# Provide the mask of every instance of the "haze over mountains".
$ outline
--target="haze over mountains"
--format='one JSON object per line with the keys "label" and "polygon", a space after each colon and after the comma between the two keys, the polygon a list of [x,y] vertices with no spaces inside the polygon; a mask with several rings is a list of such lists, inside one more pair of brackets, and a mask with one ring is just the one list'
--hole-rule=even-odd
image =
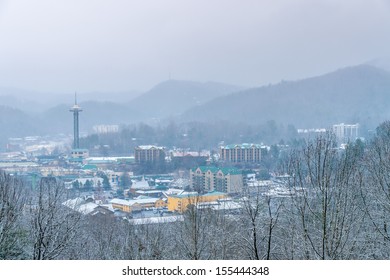
{"label": "haze over mountains", "polygon": [[[144,93],[135,92],[121,93],[100,93],[78,94],[78,100],[84,111],[80,115],[80,127],[82,131],[91,131],[93,124],[128,124],[140,122],[161,123],[168,119],[179,122],[196,121],[204,122],[221,120],[259,124],[272,120],[283,125],[291,124],[298,128],[327,127],[340,122],[353,123],[360,122],[364,127],[374,128],[381,122],[390,118],[390,72],[368,64],[344,68],[321,76],[295,81],[284,81],[277,84],[249,89],[239,86],[210,82],[204,83],[189,81],[170,80],[161,83]],[[73,105],[73,94],[46,95],[23,90],[0,88],[0,109],[2,138],[14,137],[35,134],[72,133],[72,116],[68,109]]]}
{"label": "haze over mountains", "polygon": [[278,84],[247,90],[215,99],[201,106],[194,107],[182,115],[182,120],[191,120],[195,118],[201,121],[210,120],[222,120],[239,121],[253,123],[260,123],[275,119],[276,123],[292,124],[298,127],[328,127],[333,124],[342,122],[349,123],[361,123],[367,126],[375,126],[390,117],[390,72],[368,65],[357,66],[344,68],[331,73],[320,76],[297,81],[285,81]]}
{"label": "haze over mountains", "polygon": [[[243,87],[213,82],[204,83],[189,81],[168,80],[159,84],[142,94],[136,92],[118,93],[82,93],[77,95],[78,102],[84,111],[80,115],[80,130],[91,132],[93,125],[98,124],[129,124],[142,121],[150,123],[155,123],[167,117],[179,115],[195,105],[200,105],[214,98],[243,89]],[[13,107],[13,120],[17,122],[23,127],[26,117],[32,122],[24,129],[17,130],[6,137],[13,137],[27,135],[34,133],[42,134],[55,133],[71,133],[73,124],[70,109],[74,102],[74,94],[48,94],[16,89],[0,88],[0,111],[6,111]],[[7,121],[2,125],[7,126]]]}

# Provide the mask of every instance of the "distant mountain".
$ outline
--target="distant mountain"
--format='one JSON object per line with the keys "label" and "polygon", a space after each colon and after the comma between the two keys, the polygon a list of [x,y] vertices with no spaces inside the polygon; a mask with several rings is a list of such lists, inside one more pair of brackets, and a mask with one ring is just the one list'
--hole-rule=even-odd
{"label": "distant mountain", "polygon": [[158,119],[173,116],[177,116],[194,106],[203,104],[215,98],[222,96],[244,89],[243,87],[213,82],[206,82],[204,83],[191,81],[173,80],[168,80],[157,85],[147,92],[144,93],[128,103],[128,107],[132,110],[137,110],[141,114],[137,117],[142,120],[156,118]]}
{"label": "distant mountain", "polygon": [[41,112],[45,108],[44,103],[39,100],[47,100],[47,98],[40,99],[40,97],[42,94],[38,92],[28,90],[13,88],[4,87],[0,87],[0,106],[5,106],[27,112]]}
{"label": "distant mountain", "polygon": [[26,132],[32,134],[39,132],[39,126],[35,125],[34,120],[30,115],[16,109],[10,108],[6,106],[0,106],[0,126],[1,136],[5,135],[9,135],[9,137],[18,137],[22,136]]}
{"label": "distant mountain", "polygon": [[105,92],[95,91],[93,92],[85,92],[79,93],[78,92],[77,97],[80,102],[91,101],[109,102],[116,103],[124,103],[128,102],[141,95],[142,93],[143,92],[135,91],[111,92]]}
{"label": "distant mountain", "polygon": [[336,123],[354,123],[358,122],[364,125],[375,127],[381,122],[390,118],[390,73],[381,69],[366,64],[352,67],[347,67],[325,75],[297,81],[282,82],[278,84],[245,90],[240,92],[217,98],[205,104],[191,108],[180,117],[181,121],[198,120],[204,121],[217,120],[224,120],[253,123],[263,123],[270,120],[283,124],[292,124],[298,127],[306,128],[317,127],[327,127]]}
{"label": "distant mountain", "polygon": [[28,135],[36,135],[42,133],[41,127],[37,124],[32,116],[21,111],[20,110],[0,105],[0,150],[5,149],[5,145],[9,137],[22,137]]}
{"label": "distant mountain", "polygon": [[[249,89],[245,89],[241,87],[210,82],[204,83],[172,80],[161,83],[150,90],[134,98],[129,95],[126,103],[126,96],[114,97],[114,102],[107,100],[104,94],[95,101],[89,101],[80,94],[79,103],[84,110],[80,114],[80,131],[91,132],[94,124],[128,124],[140,122],[149,122],[154,119],[163,120],[170,118],[179,121],[206,121],[223,120],[253,124],[262,124],[273,119],[276,123],[285,125],[292,124],[298,128],[328,127],[336,123],[359,123],[365,126],[374,128],[385,120],[390,119],[390,72],[370,65],[360,65],[344,68],[321,76],[295,81],[285,81],[278,84]],[[33,107],[41,101],[33,98],[25,103],[20,102],[19,95],[13,95],[11,90],[8,94],[0,95],[0,129],[2,138],[35,134],[72,133],[73,119],[69,110],[75,100],[73,94],[66,95],[66,101],[42,111],[13,109],[9,106],[17,104]]]}
{"label": "distant mountain", "polygon": [[[180,114],[189,108],[197,104],[202,104],[216,97],[225,95],[240,89],[241,87],[211,82],[203,83],[187,81],[174,81],[170,80],[159,84],[147,92],[134,98],[133,100],[126,102],[118,97],[117,102],[99,101],[105,99],[104,96],[96,97],[96,101],[82,101],[87,100],[85,95],[78,95],[79,103],[83,110],[80,114],[80,131],[91,132],[94,125],[101,124],[129,124],[139,122],[148,122],[165,119],[171,116]],[[74,102],[73,98],[69,98],[67,105],[63,104],[55,106],[47,110],[39,116],[39,121],[48,130],[52,132],[72,132],[72,114],[68,111]]]}
{"label": "distant mountain", "polygon": [[[72,104],[74,101],[74,92],[65,93],[57,92],[40,92],[14,88],[0,87],[0,105],[6,106],[27,112],[40,113],[58,105],[59,104]],[[126,103],[132,100],[143,93],[136,91],[112,92],[102,92],[96,91],[94,92],[77,92],[77,98],[79,102],[94,101],[104,102],[121,103],[121,104]]]}
{"label": "distant mountain", "polygon": [[389,72],[390,72],[390,57],[384,57],[380,58],[374,59],[365,63],[367,65],[373,66],[379,68],[380,68]]}
{"label": "distant mountain", "polygon": [[[129,110],[127,107],[118,103],[108,102],[89,101],[85,102],[80,102],[79,104],[83,111],[79,113],[80,131],[85,132],[91,132],[94,125],[103,124],[124,124],[133,123],[137,116],[137,112]],[[39,116],[39,122],[45,126],[47,131],[53,133],[69,133],[73,131],[73,114],[68,110],[73,106],[73,102],[68,105],[62,104],[49,109]]]}

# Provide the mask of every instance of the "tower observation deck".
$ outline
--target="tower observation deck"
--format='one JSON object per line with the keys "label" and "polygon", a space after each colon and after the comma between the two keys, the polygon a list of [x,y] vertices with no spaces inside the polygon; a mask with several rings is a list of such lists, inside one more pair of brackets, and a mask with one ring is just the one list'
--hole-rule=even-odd
{"label": "tower observation deck", "polygon": [[77,103],[77,96],[75,93],[75,103],[72,108],[68,111],[73,112],[74,124],[74,134],[73,149],[79,149],[79,112],[83,111],[82,110],[81,108]]}

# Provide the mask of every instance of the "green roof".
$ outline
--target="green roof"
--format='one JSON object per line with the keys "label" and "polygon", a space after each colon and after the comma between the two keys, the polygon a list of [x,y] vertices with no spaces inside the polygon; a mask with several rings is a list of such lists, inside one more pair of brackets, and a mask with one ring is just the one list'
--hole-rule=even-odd
{"label": "green roof", "polygon": [[82,169],[85,170],[92,170],[97,169],[97,166],[92,164],[87,164],[83,166]]}
{"label": "green roof", "polygon": [[70,162],[83,162],[83,159],[81,158],[71,158],[67,160]]}
{"label": "green roof", "polygon": [[226,175],[228,174],[233,175],[237,175],[242,174],[242,171],[236,168],[232,167],[227,167],[219,169]]}
{"label": "green roof", "polygon": [[214,173],[218,172],[219,169],[217,167],[213,166],[198,166],[200,167],[193,168],[192,171],[196,171],[199,168],[200,169],[202,173],[204,173],[208,171],[212,171],[210,172]]}
{"label": "green roof", "polygon": [[226,167],[220,168],[213,166],[200,166],[191,170],[194,172],[199,168],[200,169],[202,173],[207,173],[205,172],[211,171],[212,173],[216,173],[220,171],[223,171],[221,172],[225,175],[231,174],[229,175],[235,175],[242,174],[242,171],[236,168],[232,167]]}
{"label": "green roof", "polygon": [[155,188],[157,190],[165,190],[169,188],[166,186],[160,185],[156,185]]}

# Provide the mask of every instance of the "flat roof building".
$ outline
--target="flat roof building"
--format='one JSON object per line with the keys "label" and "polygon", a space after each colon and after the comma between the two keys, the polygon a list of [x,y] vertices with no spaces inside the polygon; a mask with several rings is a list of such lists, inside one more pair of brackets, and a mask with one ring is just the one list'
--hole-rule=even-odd
{"label": "flat roof building", "polygon": [[136,147],[135,148],[134,153],[135,159],[135,163],[140,164],[148,162],[154,163],[155,162],[160,162],[165,160],[165,155],[164,148],[162,147],[151,145],[141,145]]}
{"label": "flat roof building", "polygon": [[355,141],[359,136],[359,125],[358,123],[354,124],[349,124],[339,123],[341,124],[337,124],[333,125],[333,130],[332,130],[335,135],[338,142],[341,143],[346,143],[350,141]]}

